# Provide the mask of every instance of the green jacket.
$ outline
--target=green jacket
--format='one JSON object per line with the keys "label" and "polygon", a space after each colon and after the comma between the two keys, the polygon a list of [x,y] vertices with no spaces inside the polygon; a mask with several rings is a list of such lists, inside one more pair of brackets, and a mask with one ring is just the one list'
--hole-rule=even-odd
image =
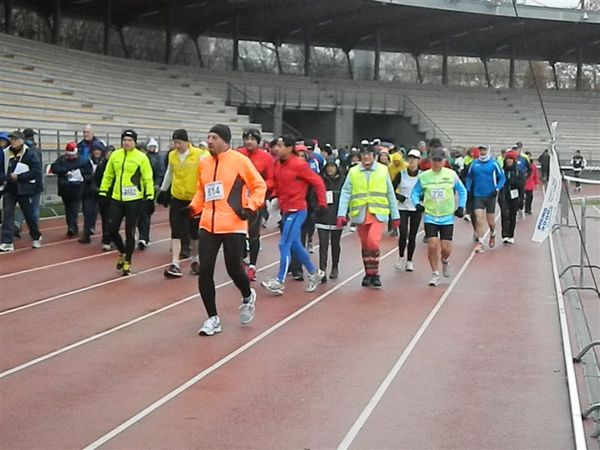
{"label": "green jacket", "polygon": [[125,202],[143,199],[154,199],[154,194],[153,173],[150,161],[146,154],[136,148],[129,151],[119,148],[112,153],[107,164],[99,191],[99,196],[107,196],[112,185],[112,195],[113,200]]}

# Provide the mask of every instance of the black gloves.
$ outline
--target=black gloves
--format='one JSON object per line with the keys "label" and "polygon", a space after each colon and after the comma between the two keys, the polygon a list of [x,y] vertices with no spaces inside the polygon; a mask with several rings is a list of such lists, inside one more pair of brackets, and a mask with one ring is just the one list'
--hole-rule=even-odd
{"label": "black gloves", "polygon": [[402,203],[406,201],[407,197],[401,194],[397,194],[396,197],[398,201]]}
{"label": "black gloves", "polygon": [[163,190],[159,191],[156,197],[157,203],[163,205],[164,207],[168,207],[170,203],[170,195],[168,191],[161,191]]}
{"label": "black gloves", "polygon": [[426,210],[425,209],[423,205],[421,204],[417,204],[415,207],[416,211],[422,213]]}
{"label": "black gloves", "polygon": [[147,214],[151,215],[154,213],[155,209],[155,204],[153,199],[146,199],[144,202],[144,207],[146,211]]}
{"label": "black gloves", "polygon": [[254,213],[255,212],[248,208],[243,208],[241,211],[237,212],[237,215],[243,220],[248,220]]}
{"label": "black gloves", "polygon": [[464,217],[464,208],[462,207],[458,207],[455,212],[454,215],[460,218]]}
{"label": "black gloves", "polygon": [[98,195],[98,205],[102,208],[106,207],[109,203],[109,197],[105,195]]}

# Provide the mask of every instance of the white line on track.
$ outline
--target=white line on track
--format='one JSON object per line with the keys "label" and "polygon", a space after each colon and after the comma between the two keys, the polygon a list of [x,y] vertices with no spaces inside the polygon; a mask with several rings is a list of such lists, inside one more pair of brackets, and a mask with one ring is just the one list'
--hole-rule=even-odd
{"label": "white line on track", "polygon": [[[193,299],[199,297],[199,293],[196,293],[156,310],[109,329],[56,350],[0,373],[0,379],[25,369],[34,365],[91,342],[147,319],[163,312],[188,302]],[[257,270],[257,273],[279,264],[279,260],[277,260]],[[214,287],[217,289],[233,284],[233,281],[229,280]],[[279,233],[277,232],[264,236],[264,237]],[[343,237],[351,233],[341,235]],[[318,245],[314,247],[319,248]]]}
{"label": "white line on track", "polygon": [[[63,293],[23,305],[11,308],[0,312],[0,317],[14,313],[54,301],[58,300],[65,297],[80,293],[100,287],[120,281],[123,281],[134,277],[140,275],[148,273],[166,266],[166,263],[143,270],[139,272],[134,272],[130,277],[123,277],[121,276],[81,288]],[[266,238],[280,233],[278,232],[273,232],[260,237],[262,238]],[[154,241],[154,243],[160,242],[162,241]]]}
{"label": "white line on track", "polygon": [[[476,254],[472,251],[466,261],[464,262],[459,271],[422,324],[385,378],[340,443],[337,448],[339,450],[344,450],[348,449],[379,403],[410,355],[433,320],[460,279],[475,255]],[[489,229],[485,234],[482,240],[486,240],[485,239],[489,233]],[[495,217],[496,223],[500,216]]]}
{"label": "white line on track", "polygon": [[[97,448],[132,426],[177,396],[191,387],[204,378],[258,343],[285,325],[311,308],[336,291],[364,273],[364,269],[361,269],[302,307],[275,324],[260,334],[199,373],[175,389],[165,395],[129,419],[84,448],[84,450],[92,450]],[[380,257],[380,261],[397,252],[397,247],[395,247]]]}
{"label": "white line on track", "polygon": [[[74,263],[105,256],[110,255],[116,253],[116,250],[111,250],[113,251],[104,252],[73,259],[51,264],[36,267],[6,274],[0,275],[0,279],[3,279],[33,272],[52,268]],[[172,240],[170,238],[166,238],[152,242],[155,244]]]}

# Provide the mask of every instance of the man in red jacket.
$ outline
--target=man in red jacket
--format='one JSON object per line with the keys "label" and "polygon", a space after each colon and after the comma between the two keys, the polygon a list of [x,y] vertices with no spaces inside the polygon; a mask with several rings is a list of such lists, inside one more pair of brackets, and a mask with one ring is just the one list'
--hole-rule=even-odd
{"label": "man in red jacket", "polygon": [[[244,130],[243,135],[244,147],[237,149],[243,154],[249,158],[267,184],[267,197],[268,199],[274,187],[273,174],[273,167],[274,163],[271,155],[259,147],[261,140],[261,134],[258,129],[251,128]],[[249,263],[246,269],[247,276],[250,281],[256,281],[256,265],[260,247],[261,218],[265,205],[248,218]]]}
{"label": "man in red jacket", "polygon": [[306,291],[313,292],[321,282],[325,274],[313,264],[308,253],[301,243],[300,235],[302,226],[307,216],[307,209],[306,198],[308,187],[312,186],[315,192],[319,209],[318,214],[328,213],[324,182],[317,174],[312,171],[306,162],[295,155],[294,148],[297,140],[292,136],[285,136],[278,139],[276,147],[278,158],[274,168],[274,188],[277,194],[282,217],[282,228],[279,246],[280,252],[280,264],[277,278],[268,278],[260,283],[270,292],[279,295],[283,294],[285,277],[288,269],[292,253],[299,260],[309,273]]}

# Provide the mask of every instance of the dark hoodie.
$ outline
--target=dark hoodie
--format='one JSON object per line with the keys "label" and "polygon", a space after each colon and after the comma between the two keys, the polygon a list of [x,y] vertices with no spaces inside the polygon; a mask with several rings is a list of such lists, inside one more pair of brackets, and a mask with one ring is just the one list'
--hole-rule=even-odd
{"label": "dark hoodie", "polygon": [[[317,224],[325,225],[334,226],[336,225],[337,214],[339,203],[341,190],[345,180],[345,176],[342,170],[335,163],[335,157],[329,158],[325,167],[323,170],[321,175],[325,185],[326,195],[328,202],[327,209],[328,207],[328,214],[317,218]],[[336,166],[337,171],[333,178],[328,176],[325,169],[330,165]]]}
{"label": "dark hoodie", "polygon": [[511,196],[510,191],[516,188],[519,192],[519,198],[522,198],[524,193],[525,178],[524,174],[518,167],[516,161],[512,166],[508,167],[505,161],[504,165],[504,169],[506,180],[504,186],[500,192],[499,199],[500,202],[507,201],[511,201]]}

